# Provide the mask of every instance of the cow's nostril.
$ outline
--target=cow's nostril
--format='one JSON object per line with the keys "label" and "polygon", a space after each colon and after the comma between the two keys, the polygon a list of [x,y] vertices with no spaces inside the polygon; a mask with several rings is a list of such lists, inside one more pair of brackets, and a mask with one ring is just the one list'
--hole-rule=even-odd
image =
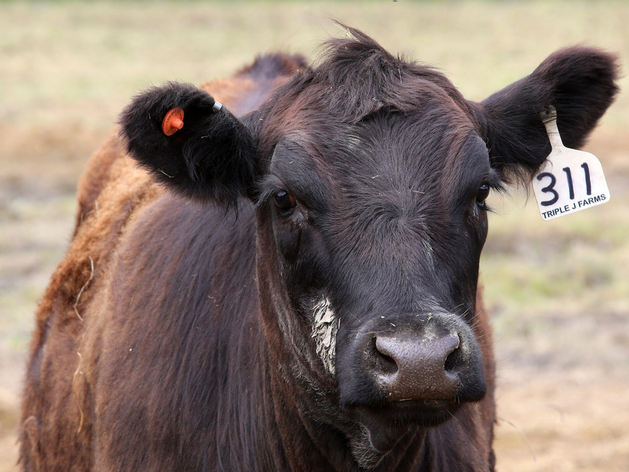
{"label": "cow's nostril", "polygon": [[444,368],[446,372],[450,371],[451,372],[459,369],[462,364],[463,359],[461,350],[458,344],[453,350],[447,357],[445,361]]}
{"label": "cow's nostril", "polygon": [[397,363],[393,357],[386,352],[382,352],[386,349],[379,349],[378,344],[377,338],[373,338],[373,344],[377,367],[382,373],[387,374],[393,374],[397,372],[399,368]]}

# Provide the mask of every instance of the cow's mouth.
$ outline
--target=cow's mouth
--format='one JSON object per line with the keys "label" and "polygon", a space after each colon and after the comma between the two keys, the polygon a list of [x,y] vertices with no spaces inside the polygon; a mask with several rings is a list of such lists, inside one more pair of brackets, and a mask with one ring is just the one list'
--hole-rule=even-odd
{"label": "cow's mouth", "polygon": [[393,448],[404,438],[408,436],[423,438],[426,434],[427,428],[441,424],[452,418],[459,407],[459,403],[443,400],[435,400],[423,401],[410,400],[386,403],[380,406],[357,406],[353,408],[357,423],[360,425],[360,434],[350,439],[353,454],[355,459],[361,467],[368,469],[376,467]]}
{"label": "cow's mouth", "polygon": [[355,407],[359,422],[364,423],[376,422],[382,424],[399,424],[412,425],[422,427],[429,427],[436,426],[452,418],[454,413],[461,406],[457,402],[445,400],[427,400],[423,401],[411,400],[384,403],[376,407],[368,406],[359,406]]}
{"label": "cow's mouth", "polygon": [[[340,343],[336,366],[340,404],[358,427],[353,430],[350,440],[354,457],[363,468],[376,467],[397,444],[406,449],[417,435],[425,435],[428,428],[439,425],[451,419],[462,404],[479,401],[485,396],[486,388],[481,351],[469,326],[457,316],[447,313],[428,313],[414,316],[398,316],[387,321],[396,329],[383,326],[380,318],[364,326],[346,343]],[[416,440],[421,443],[423,436]]]}

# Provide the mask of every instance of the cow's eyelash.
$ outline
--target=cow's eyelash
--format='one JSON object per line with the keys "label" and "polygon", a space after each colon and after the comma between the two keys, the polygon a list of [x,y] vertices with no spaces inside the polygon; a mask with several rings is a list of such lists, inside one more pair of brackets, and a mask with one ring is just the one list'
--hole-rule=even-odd
{"label": "cow's eyelash", "polygon": [[[491,191],[496,192],[500,194],[506,194],[507,190],[502,181],[498,177],[497,175],[490,175],[485,181],[489,187]],[[497,214],[493,206],[489,205],[485,199],[483,202],[483,208],[487,213]]]}
{"label": "cow's eyelash", "polygon": [[257,200],[255,204],[256,209],[261,207],[265,205],[271,197],[281,191],[292,193],[285,187],[278,185],[273,178],[274,182],[266,184],[263,182],[258,192],[258,196]]}
{"label": "cow's eyelash", "polygon": [[261,207],[265,205],[268,201],[276,192],[280,190],[279,188],[274,187],[272,188],[267,188],[260,192],[257,200],[255,204],[256,209]]}
{"label": "cow's eyelash", "polygon": [[507,190],[503,183],[503,182],[496,178],[497,179],[488,179],[487,183],[492,191],[495,191],[499,193],[505,193]]}

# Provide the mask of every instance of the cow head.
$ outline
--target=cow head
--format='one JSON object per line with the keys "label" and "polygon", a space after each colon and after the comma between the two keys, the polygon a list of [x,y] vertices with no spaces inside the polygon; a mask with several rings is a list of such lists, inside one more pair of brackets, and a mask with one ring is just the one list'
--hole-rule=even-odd
{"label": "cow head", "polygon": [[[475,328],[479,257],[487,235],[487,195],[515,177],[527,179],[543,162],[551,149],[539,113],[550,104],[557,109],[561,134],[566,145],[579,148],[617,93],[615,58],[587,47],[567,49],[550,56],[530,75],[479,103],[467,102],[444,76],[428,67],[396,59],[362,33],[352,30],[353,38],[332,40],[320,64],[294,76],[263,107],[239,120],[224,109],[217,111],[212,97],[191,86],[173,84],[146,92],[124,111],[122,122],[130,153],[173,190],[192,199],[230,206],[243,196],[255,203],[258,240],[258,279],[263,315],[274,371],[291,392],[300,391],[287,404],[343,431],[360,466],[373,468],[408,430],[430,427],[451,418],[463,404],[480,401],[486,392],[482,353]],[[162,117],[173,106],[185,109],[185,127],[168,138],[159,131]]]}

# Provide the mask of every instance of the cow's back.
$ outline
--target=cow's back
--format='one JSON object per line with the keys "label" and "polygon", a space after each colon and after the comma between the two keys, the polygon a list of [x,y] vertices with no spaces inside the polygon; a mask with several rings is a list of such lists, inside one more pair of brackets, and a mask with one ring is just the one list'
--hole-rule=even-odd
{"label": "cow's back", "polygon": [[[247,202],[236,220],[222,210],[204,209],[168,194],[126,154],[120,138],[114,133],[92,157],[79,185],[76,226],[68,252],[55,271],[36,313],[36,326],[31,343],[22,408],[22,427],[20,433],[20,460],[25,470],[83,471],[93,469],[91,443],[94,434],[92,419],[96,386],[108,381],[118,385],[115,371],[98,372],[99,350],[105,348],[109,334],[116,340],[115,322],[110,311],[113,295],[124,298],[128,293],[129,272],[120,272],[121,265],[133,271],[134,249],[139,259],[145,257],[145,263],[170,261],[172,267],[190,244],[197,244],[202,237],[214,238],[214,248],[224,250],[233,242],[244,263],[234,274],[246,281],[253,276],[253,236],[252,213]],[[243,114],[256,107],[297,68],[303,66],[303,59],[278,55],[263,57],[228,81],[209,82],[201,86],[230,108]],[[135,272],[136,281],[130,284],[138,297],[147,296],[154,302],[172,303],[173,286],[159,288],[156,282],[165,278],[160,264],[154,264],[152,275]],[[211,277],[218,266],[234,261],[235,256],[222,259],[217,255],[215,268],[201,267],[205,272],[194,277],[194,273],[177,274],[184,290],[192,290],[199,296],[204,287],[201,278]],[[199,237],[191,241],[171,241],[172,245],[161,243],[158,234],[159,225],[170,225],[170,233],[189,236],[196,230]],[[153,324],[153,339],[166,339],[161,335],[170,327]],[[248,308],[257,301],[253,295],[255,288],[250,284],[246,295]],[[124,300],[114,300],[123,304],[114,308],[129,312]],[[205,241],[200,248],[211,252],[212,245]],[[176,320],[180,313],[165,310]],[[148,238],[142,244],[138,231]],[[117,284],[119,292],[112,292],[112,284]],[[222,283],[232,283],[236,280],[224,279]],[[195,226],[187,232],[185,224]],[[203,228],[196,223],[204,218]],[[203,303],[213,303],[210,298]]]}

